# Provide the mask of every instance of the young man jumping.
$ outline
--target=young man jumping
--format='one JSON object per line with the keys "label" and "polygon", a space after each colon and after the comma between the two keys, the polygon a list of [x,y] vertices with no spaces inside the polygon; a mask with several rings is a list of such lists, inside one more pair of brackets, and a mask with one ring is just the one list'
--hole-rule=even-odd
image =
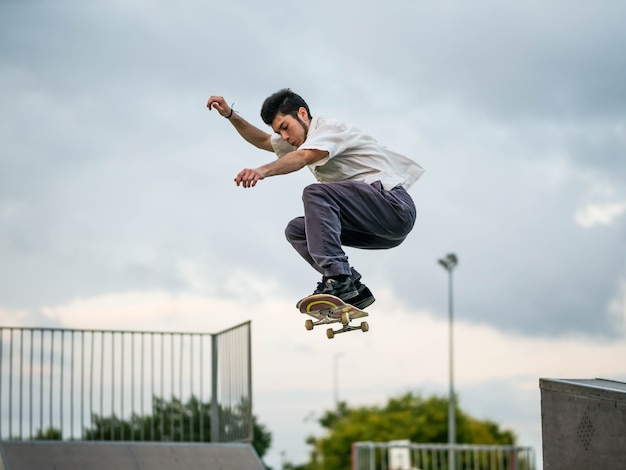
{"label": "young man jumping", "polygon": [[321,116],[313,117],[306,102],[290,89],[282,89],[266,99],[261,110],[262,120],[273,129],[273,134],[262,131],[249,123],[233,110],[221,96],[211,96],[206,106],[227,118],[245,140],[258,148],[276,153],[278,159],[257,168],[245,168],[235,176],[235,183],[246,188],[254,187],[260,181],[267,177],[295,172],[307,166],[319,182],[306,186],[303,192],[304,216],[293,219],[287,226],[285,232],[287,239],[296,250],[322,277],[314,292],[334,295],[362,310],[376,301],[373,294],[361,281],[361,274],[351,266],[342,247],[347,246],[365,249],[387,249],[400,245],[414,226],[416,215],[415,205],[407,190],[425,171],[417,163],[382,146],[374,139],[351,125]]}

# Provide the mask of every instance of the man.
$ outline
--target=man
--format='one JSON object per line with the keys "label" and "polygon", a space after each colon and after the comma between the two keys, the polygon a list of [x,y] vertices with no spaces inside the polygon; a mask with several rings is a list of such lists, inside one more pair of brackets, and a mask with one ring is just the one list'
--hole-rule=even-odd
{"label": "man", "polygon": [[274,134],[266,133],[247,122],[220,96],[211,96],[206,106],[229,120],[243,138],[256,147],[276,153],[278,159],[257,168],[244,168],[235,178],[236,186],[253,187],[266,177],[291,173],[308,166],[319,182],[306,187],[303,192],[304,216],[293,219],[284,230],[287,238],[297,252],[323,276],[314,292],[334,295],[362,310],[376,301],[373,294],[361,281],[361,274],[350,266],[342,245],[365,249],[389,249],[402,243],[414,225],[416,214],[414,202],[406,191],[425,171],[412,160],[390,151],[351,125],[320,116],[313,117],[306,102],[290,89],[282,89],[266,99],[261,110],[262,120],[273,129]]}

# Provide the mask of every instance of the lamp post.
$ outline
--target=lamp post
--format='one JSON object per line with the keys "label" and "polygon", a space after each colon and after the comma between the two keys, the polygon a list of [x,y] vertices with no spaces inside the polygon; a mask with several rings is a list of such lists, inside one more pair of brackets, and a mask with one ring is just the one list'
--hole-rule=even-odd
{"label": "lamp post", "polygon": [[[453,270],[458,263],[458,258],[454,253],[450,253],[444,258],[438,260],[438,262],[448,273],[449,286],[448,291],[449,334],[449,397],[448,420],[448,442],[451,447],[456,443],[455,397],[454,390],[454,383],[453,328],[453,278],[452,274]],[[455,455],[453,449],[450,447],[448,457],[449,461],[448,468],[452,470],[455,469]]]}

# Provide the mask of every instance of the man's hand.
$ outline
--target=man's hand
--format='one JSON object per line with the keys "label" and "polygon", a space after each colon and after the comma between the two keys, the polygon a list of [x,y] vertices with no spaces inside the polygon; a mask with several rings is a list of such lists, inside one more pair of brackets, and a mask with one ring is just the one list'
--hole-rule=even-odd
{"label": "man's hand", "polygon": [[216,109],[221,116],[226,117],[232,114],[232,110],[230,106],[229,107],[225,100],[222,96],[211,96],[207,103],[207,108],[212,109]]}
{"label": "man's hand", "polygon": [[241,185],[245,188],[248,188],[256,186],[257,182],[265,177],[264,173],[259,169],[244,169],[236,176],[235,180],[234,180],[237,186]]}
{"label": "man's hand", "polygon": [[290,152],[282,157],[255,169],[244,169],[238,174],[234,180],[237,186],[243,185],[244,188],[254,187],[258,181],[271,176],[288,174],[300,170],[305,166],[320,161],[328,156],[328,151],[324,151],[315,149],[303,149]]}
{"label": "man's hand", "polygon": [[227,118],[229,122],[233,125],[239,134],[248,142],[258,148],[273,153],[274,149],[271,143],[271,134],[263,131],[250,124],[237,113],[233,111],[232,107],[227,104],[223,96],[211,96],[206,105],[209,110],[215,109],[222,117]]}

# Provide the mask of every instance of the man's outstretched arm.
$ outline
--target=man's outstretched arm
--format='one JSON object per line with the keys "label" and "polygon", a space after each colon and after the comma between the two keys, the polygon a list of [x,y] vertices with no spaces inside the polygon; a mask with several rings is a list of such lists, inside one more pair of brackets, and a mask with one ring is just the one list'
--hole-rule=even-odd
{"label": "man's outstretched arm", "polygon": [[274,150],[271,144],[271,134],[265,132],[250,124],[238,114],[234,112],[232,108],[228,105],[222,96],[211,96],[208,101],[207,106],[208,110],[215,109],[222,116],[228,119],[242,137],[248,142],[258,148],[273,152]]}
{"label": "man's outstretched arm", "polygon": [[304,149],[291,152],[278,159],[255,169],[245,168],[236,176],[235,181],[236,185],[248,188],[256,186],[257,182],[267,177],[272,176],[288,174],[299,170],[305,166],[319,161],[328,156],[328,151],[312,149]]}

